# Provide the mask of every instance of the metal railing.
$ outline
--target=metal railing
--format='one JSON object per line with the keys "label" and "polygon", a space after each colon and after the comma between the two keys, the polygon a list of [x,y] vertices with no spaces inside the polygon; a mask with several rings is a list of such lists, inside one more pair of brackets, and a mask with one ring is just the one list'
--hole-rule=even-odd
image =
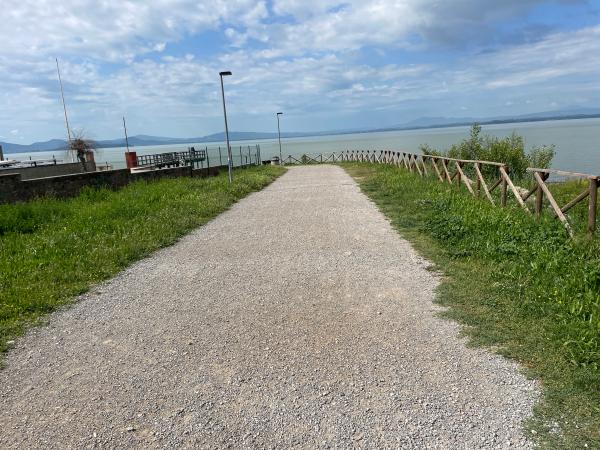
{"label": "metal railing", "polygon": [[206,152],[204,149],[198,150],[191,146],[187,151],[181,152],[172,152],[137,156],[137,167],[144,168],[165,168],[194,165],[196,163],[206,161]]}
{"label": "metal railing", "polygon": [[[227,166],[228,160],[228,156],[226,146],[211,147],[205,146],[202,148],[188,147],[187,151],[170,152],[136,156],[136,170],[147,170],[186,166],[192,166],[192,168],[208,168],[218,166]],[[231,146],[232,162],[233,167],[245,167],[261,164],[261,154],[260,145]]]}
{"label": "metal railing", "polygon": [[[565,213],[587,198],[588,202],[588,216],[587,231],[591,236],[596,232],[597,212],[597,194],[600,176],[595,175],[550,169],[526,168],[527,173],[532,173],[535,184],[530,190],[520,188],[511,180],[509,165],[502,163],[478,160],[465,160],[432,155],[416,154],[408,152],[383,150],[375,151],[367,150],[335,152],[329,154],[309,155],[302,155],[299,159],[290,155],[283,160],[287,164],[317,164],[329,162],[365,162],[394,165],[416,173],[423,177],[434,176],[441,182],[465,186],[469,193],[475,197],[483,197],[495,206],[498,199],[491,195],[499,188],[499,204],[506,207],[510,193],[523,210],[540,217],[543,210],[544,200],[546,198],[554,215],[560,220],[569,235],[573,236],[572,227]],[[586,189],[561,208],[551,191],[547,181],[551,174],[562,177],[584,179],[588,181]],[[537,194],[532,212],[526,202],[533,194]]]}

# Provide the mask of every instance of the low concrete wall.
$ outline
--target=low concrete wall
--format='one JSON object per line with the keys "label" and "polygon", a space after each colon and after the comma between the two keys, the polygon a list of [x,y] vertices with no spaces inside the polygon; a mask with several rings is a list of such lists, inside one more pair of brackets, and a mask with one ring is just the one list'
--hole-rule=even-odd
{"label": "low concrete wall", "polygon": [[35,167],[15,168],[9,168],[0,170],[0,175],[4,175],[20,173],[22,180],[28,180],[33,179],[75,174],[96,171],[96,163],[92,161],[86,163],[85,171],[81,162],[69,163],[64,163],[48,165],[43,165]]}
{"label": "low concrete wall", "polygon": [[23,180],[20,174],[12,174],[0,175],[0,203],[13,203],[27,201],[39,197],[48,196],[60,198],[66,198],[78,195],[83,187],[107,187],[113,189],[119,189],[134,181],[141,180],[156,180],[161,178],[190,176],[205,177],[218,175],[219,167],[192,170],[188,166],[168,169],[155,170],[144,172],[132,173],[127,169],[96,172],[90,172],[71,175]]}

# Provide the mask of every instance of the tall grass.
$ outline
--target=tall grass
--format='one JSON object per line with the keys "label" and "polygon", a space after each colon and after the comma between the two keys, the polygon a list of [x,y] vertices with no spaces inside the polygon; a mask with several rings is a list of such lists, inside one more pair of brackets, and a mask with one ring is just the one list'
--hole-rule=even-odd
{"label": "tall grass", "polygon": [[269,166],[236,171],[234,184],[229,186],[226,175],[210,178],[179,178],[148,182],[136,182],[119,191],[104,189],[86,189],[76,198],[65,200],[45,198],[14,205],[0,205],[0,350],[6,350],[8,341],[23,331],[25,326],[85,291],[93,284],[110,277],[131,263],[162,247],[173,243],[185,233],[213,218],[249,193],[260,189],[274,180],[284,169]]}
{"label": "tall grass", "polygon": [[[347,164],[347,170],[359,179],[362,188],[391,220],[393,224],[447,275],[439,291],[440,302],[450,307],[448,315],[469,325],[466,329],[475,343],[495,346],[504,354],[520,361],[532,376],[541,379],[545,392],[544,400],[536,409],[536,422],[529,427],[543,446],[562,448],[587,446],[600,449],[600,239],[590,239],[583,234],[570,241],[559,222],[547,215],[540,222],[517,207],[499,208],[473,198],[464,190],[393,167],[381,165]],[[552,186],[558,197],[569,197],[581,188],[577,183]],[[571,213],[577,229],[581,229],[587,211],[584,203]]]}

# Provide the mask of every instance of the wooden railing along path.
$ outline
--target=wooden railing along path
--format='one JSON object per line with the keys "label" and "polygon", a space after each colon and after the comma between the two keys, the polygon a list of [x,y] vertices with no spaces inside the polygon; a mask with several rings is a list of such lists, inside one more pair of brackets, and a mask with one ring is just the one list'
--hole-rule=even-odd
{"label": "wooden railing along path", "polygon": [[[589,234],[594,235],[596,228],[597,204],[597,194],[600,176],[587,174],[549,169],[528,168],[527,172],[533,175],[535,186],[528,191],[518,188],[511,179],[509,167],[504,163],[476,160],[467,160],[397,151],[347,151],[313,156],[304,155],[298,159],[290,155],[284,159],[284,164],[309,164],[333,162],[367,162],[394,165],[419,174],[421,176],[434,176],[441,182],[462,185],[475,197],[483,197],[496,206],[496,201],[492,193],[499,188],[499,206],[506,206],[509,194],[513,196],[520,207],[529,213],[540,217],[543,210],[544,198],[546,198],[554,214],[561,222],[570,236],[573,237],[573,230],[565,213],[579,203],[588,198],[588,219],[587,230]],[[547,181],[550,175],[588,180],[588,184],[584,191],[563,206],[559,206],[548,185]],[[526,201],[535,194],[535,201],[532,212]]]}

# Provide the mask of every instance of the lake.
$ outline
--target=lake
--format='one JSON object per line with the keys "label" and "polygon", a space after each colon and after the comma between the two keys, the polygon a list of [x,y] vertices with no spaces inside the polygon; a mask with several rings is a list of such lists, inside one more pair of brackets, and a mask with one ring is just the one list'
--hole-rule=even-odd
{"label": "lake", "polygon": [[[490,125],[483,126],[483,132],[500,137],[516,132],[524,137],[528,149],[533,146],[548,145],[556,145],[556,155],[552,165],[555,169],[600,174],[600,119],[569,120]],[[282,139],[283,156],[291,155],[298,157],[305,153],[316,154],[350,150],[401,150],[418,153],[420,145],[426,144],[439,149],[445,149],[469,136],[470,126],[457,127],[338,135]],[[225,144],[221,142],[135,147],[134,149],[139,155],[175,151],[185,151],[189,145],[198,148],[208,147],[211,165],[216,165],[219,160],[219,146],[221,147],[223,162],[226,163]],[[237,141],[232,143],[235,165],[239,163],[239,149],[241,145],[243,155],[247,155],[249,145],[253,154],[255,144],[260,144],[263,161],[279,153],[277,138],[254,141]],[[125,168],[124,148],[106,148],[97,150],[96,160],[98,164],[109,163],[115,168]],[[60,159],[68,159],[64,152],[45,152],[6,154],[9,159],[50,159],[53,155]]]}

